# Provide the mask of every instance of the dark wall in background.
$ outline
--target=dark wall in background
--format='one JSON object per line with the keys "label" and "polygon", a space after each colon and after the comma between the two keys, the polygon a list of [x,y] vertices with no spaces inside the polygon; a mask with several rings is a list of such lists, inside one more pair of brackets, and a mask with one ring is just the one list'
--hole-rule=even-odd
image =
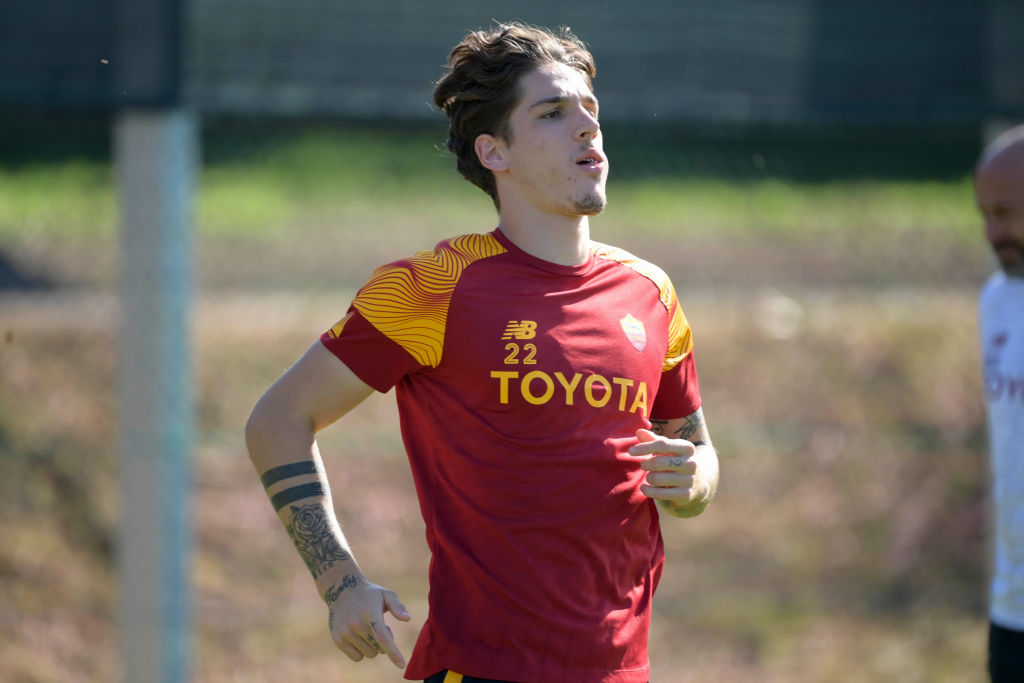
{"label": "dark wall in background", "polygon": [[172,101],[180,95],[207,113],[238,115],[380,117],[427,121],[432,117],[431,84],[439,75],[448,50],[466,31],[491,25],[492,18],[518,19],[549,26],[569,25],[590,45],[598,60],[597,83],[605,119],[643,123],[686,122],[751,125],[870,124],[975,124],[993,117],[1024,117],[1024,2],[1017,0],[751,0],[608,2],[576,0],[465,1],[207,0],[49,0],[44,3],[0,3],[0,107],[100,109]]}
{"label": "dark wall in background", "polygon": [[500,1],[185,0],[49,0],[44,3],[0,3],[0,163],[13,164],[78,154],[101,158],[109,154],[109,115],[120,108],[183,102],[203,112],[205,157],[210,161],[321,121],[340,126],[400,126],[421,129],[428,140],[443,138],[444,119],[431,105],[431,90],[451,46],[469,30],[492,25],[492,17],[574,28],[596,54],[603,121],[619,175],[665,174],[824,179],[839,177],[937,177],[962,175],[976,156],[984,126],[995,119],[1024,121],[1024,0],[717,0],[713,2],[647,0],[643,3],[521,0],[513,5]]}

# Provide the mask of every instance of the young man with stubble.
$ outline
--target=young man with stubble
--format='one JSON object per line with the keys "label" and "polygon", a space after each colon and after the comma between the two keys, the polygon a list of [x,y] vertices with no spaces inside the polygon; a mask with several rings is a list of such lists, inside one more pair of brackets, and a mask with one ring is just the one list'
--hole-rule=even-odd
{"label": "young man with stubble", "polygon": [[[608,161],[603,152],[592,56],[574,34],[508,23],[466,36],[450,53],[447,71],[435,87],[435,102],[450,120],[449,146],[463,175],[493,198],[498,225],[487,233],[463,235],[377,269],[344,314],[259,400],[245,429],[250,455],[274,506],[327,602],[331,637],[352,661],[385,653],[409,680],[588,683],[649,681],[647,644],[653,596],[665,563],[659,513],[690,518],[705,510],[718,487],[718,462],[702,412],[690,329],[668,276],[655,265],[589,238],[589,218],[605,209]],[[360,568],[334,516],[329,484],[314,436],[371,394],[395,389],[403,435],[431,553],[428,614],[407,667],[383,615],[408,622],[410,615],[394,592],[374,584]]]}

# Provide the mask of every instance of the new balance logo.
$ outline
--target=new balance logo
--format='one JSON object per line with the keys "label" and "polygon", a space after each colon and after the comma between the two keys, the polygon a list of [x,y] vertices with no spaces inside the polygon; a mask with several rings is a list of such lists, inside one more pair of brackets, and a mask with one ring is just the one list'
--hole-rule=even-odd
{"label": "new balance logo", "polygon": [[536,335],[537,322],[528,320],[518,321],[513,320],[509,321],[501,338],[503,340],[512,340],[510,339],[522,340],[533,339]]}

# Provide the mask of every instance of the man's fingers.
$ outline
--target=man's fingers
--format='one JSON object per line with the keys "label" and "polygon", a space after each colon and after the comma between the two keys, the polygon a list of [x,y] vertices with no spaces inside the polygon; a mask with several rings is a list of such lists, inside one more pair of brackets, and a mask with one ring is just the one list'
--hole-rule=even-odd
{"label": "man's fingers", "polygon": [[340,650],[353,661],[356,662],[361,661],[364,657],[358,650],[345,640],[337,639],[335,643],[339,650]]}
{"label": "man's fingers", "polygon": [[661,488],[680,488],[687,489],[693,487],[695,483],[695,477],[691,474],[673,472],[657,471],[647,473],[646,479],[646,483],[652,487]]}
{"label": "man's fingers", "polygon": [[366,655],[365,649],[359,646],[359,639],[353,634],[351,629],[337,634],[333,634],[335,644],[340,650],[354,662],[360,662]]}
{"label": "man's fingers", "polygon": [[697,470],[697,463],[687,456],[665,455],[658,455],[643,461],[641,464],[642,469],[649,472],[668,472],[689,475],[695,474]]}
{"label": "man's fingers", "polygon": [[[393,634],[390,628],[384,623],[382,618],[380,624],[386,632],[381,633],[379,628],[375,629],[379,632],[379,642],[383,644],[384,650],[393,663],[400,669],[405,667],[405,659],[394,641]],[[411,620],[411,616],[394,591],[385,591],[383,595],[384,601],[384,610],[392,613],[398,619],[406,622]]]}
{"label": "man's fingers", "polygon": [[345,642],[358,651],[360,657],[356,661],[364,657],[373,659],[377,654],[379,646],[375,647],[369,640],[375,640],[365,625],[355,625],[344,638]]}
{"label": "man's fingers", "polygon": [[643,429],[639,429],[636,434],[638,443],[629,448],[629,454],[635,456],[647,455],[656,452],[656,448],[653,444],[658,441],[659,437],[649,430]]}
{"label": "man's fingers", "polygon": [[388,591],[384,595],[385,610],[390,612],[398,619],[402,621],[411,621],[411,616],[396,594],[392,591]]}
{"label": "man's fingers", "polygon": [[349,613],[353,617],[346,621],[336,620],[335,605],[331,606],[329,620],[332,636],[338,648],[354,661],[360,661],[365,658],[374,658],[378,654],[386,654],[397,667],[405,668],[405,660],[394,640],[393,633],[386,623],[384,616],[386,612],[392,612],[395,617],[404,621],[411,621],[411,616],[393,591],[373,586],[374,591],[381,601],[375,604],[375,600],[363,607],[354,607]]}
{"label": "man's fingers", "polygon": [[666,454],[684,457],[688,457],[695,452],[695,446],[688,441],[677,439],[669,439],[659,436],[648,430],[640,429],[637,433],[638,443],[629,448],[629,454],[633,456],[642,456],[658,454]]}
{"label": "man's fingers", "polygon": [[649,498],[656,500],[666,501],[676,503],[681,505],[685,505],[696,500],[696,493],[693,488],[665,487],[657,487],[645,484],[640,487],[642,492]]}
{"label": "man's fingers", "polygon": [[646,429],[639,429],[636,435],[639,442],[644,443],[656,441],[658,437],[654,432]]}
{"label": "man's fingers", "polygon": [[369,630],[364,639],[375,649],[375,653],[385,653],[395,665],[400,668],[404,668],[405,664],[404,658],[393,639],[393,635],[390,628],[383,621],[383,616],[379,621],[371,621]]}
{"label": "man's fingers", "polygon": [[335,627],[335,614],[332,608],[329,612],[329,621],[330,635],[336,646],[340,650],[354,662],[361,661],[364,657],[357,647],[353,645],[352,639],[348,630],[337,630]]}

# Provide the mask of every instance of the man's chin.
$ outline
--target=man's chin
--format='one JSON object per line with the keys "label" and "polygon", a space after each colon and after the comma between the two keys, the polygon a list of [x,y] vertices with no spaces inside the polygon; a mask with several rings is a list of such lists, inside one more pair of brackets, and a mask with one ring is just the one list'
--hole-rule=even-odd
{"label": "man's chin", "polygon": [[1011,277],[1024,278],[1024,249],[1002,249],[997,251],[996,255],[1001,268],[1006,275]]}
{"label": "man's chin", "polygon": [[588,195],[576,201],[573,207],[575,215],[584,216],[595,216],[601,213],[605,209],[607,202],[606,198],[601,195],[593,194],[595,195]]}

